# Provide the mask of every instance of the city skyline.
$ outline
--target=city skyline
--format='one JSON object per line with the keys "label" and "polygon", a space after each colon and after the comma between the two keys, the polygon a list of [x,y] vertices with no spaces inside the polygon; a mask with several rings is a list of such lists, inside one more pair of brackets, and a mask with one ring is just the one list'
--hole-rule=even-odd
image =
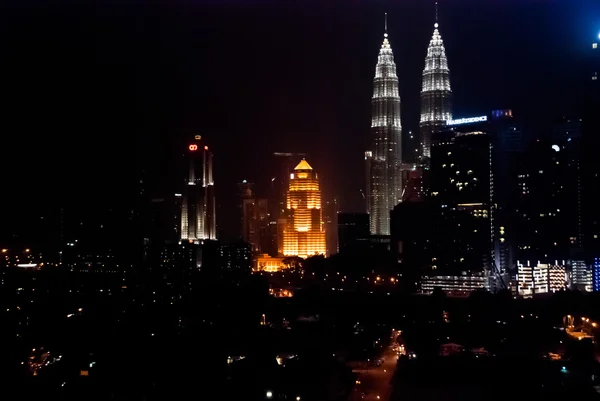
{"label": "city skyline", "polygon": [[0,11],[1,85],[3,95],[0,218],[0,320],[4,350],[0,368],[7,385],[0,393],[26,400],[164,400],[190,397],[263,401],[407,401],[427,399],[552,400],[559,398],[600,399],[600,157],[600,2],[596,0],[348,0],[342,2],[261,0],[175,0],[46,4],[10,1]]}
{"label": "city skyline", "polygon": [[[368,145],[369,98],[373,92],[371,78],[374,58],[381,41],[381,16],[387,11],[396,54],[401,59],[400,90],[402,97],[405,153],[420,146],[407,140],[408,131],[418,132],[420,79],[434,12],[433,1],[371,7],[359,4],[343,13],[324,5],[291,15],[276,7],[261,14],[258,10],[246,9],[257,18],[242,18],[237,12],[218,7],[192,7],[189,13],[165,21],[160,36],[144,36],[108,13],[95,19],[94,26],[100,33],[97,57],[75,51],[83,41],[90,40],[89,34],[65,15],[63,25],[50,24],[54,11],[16,7],[2,17],[22,22],[2,25],[32,51],[22,55],[16,46],[8,46],[4,61],[8,74],[18,78],[7,83],[6,95],[21,100],[22,94],[35,88],[45,106],[38,120],[25,125],[16,124],[23,114],[13,109],[19,102],[9,104],[7,124],[16,126],[15,134],[7,139],[7,146],[27,150],[27,154],[17,152],[14,158],[29,158],[32,163],[18,167],[18,178],[38,174],[59,179],[41,179],[41,192],[58,185],[58,196],[45,204],[46,214],[61,206],[77,208],[76,196],[91,196],[91,186],[72,187],[71,182],[94,181],[94,188],[120,187],[120,191],[94,190],[90,202],[110,202],[134,192],[130,182],[138,180],[131,159],[145,167],[147,191],[159,197],[172,191],[173,157],[189,135],[199,133],[210,139],[218,154],[228,153],[242,163],[226,166],[227,158],[215,159],[218,210],[234,208],[235,183],[245,179],[256,181],[269,175],[266,166],[251,164],[248,155],[272,151],[311,152],[318,166],[326,198],[339,197],[342,211],[364,211],[364,201],[354,177],[364,174],[363,154]],[[537,4],[528,1],[502,6],[484,2],[445,2],[440,5],[439,18],[451,67],[456,118],[483,114],[493,109],[510,107],[533,126],[533,131],[544,133],[543,115],[577,114],[578,61],[587,49],[591,35],[597,36],[597,21],[592,20],[598,6],[592,2]],[[32,74],[33,54],[48,54],[51,50],[59,64],[77,59],[78,71],[55,69]],[[551,89],[540,76],[525,78],[509,60],[519,60],[519,69],[528,70],[543,64],[554,81]],[[236,118],[223,118],[225,92],[247,105]],[[155,23],[164,18],[155,7],[148,6],[140,25],[143,32],[154,32]],[[232,82],[233,71],[241,68],[256,79],[245,83],[247,90]],[[112,99],[85,110],[71,100],[89,97],[95,99]],[[27,188],[26,179],[7,177],[7,185],[19,193]],[[230,236],[237,228],[237,221],[219,220],[219,230]],[[3,200],[10,207],[26,209],[33,200],[10,198]],[[334,72],[343,75],[342,81],[353,82],[352,89],[327,83]],[[295,72],[285,75],[268,62],[275,56]],[[257,87],[275,76],[283,83],[261,94]],[[297,52],[283,52],[280,42],[311,55],[297,65]],[[219,42],[243,42],[235,58]],[[11,217],[5,235],[8,239],[24,220]],[[97,140],[93,146],[81,146],[81,128]],[[231,26],[243,27],[250,34],[232,41]],[[295,29],[301,21],[314,25],[313,32],[306,36]],[[164,53],[173,55],[173,62],[160,68],[155,58]],[[57,117],[66,109],[78,110],[69,121],[58,123]],[[72,93],[58,101],[50,101],[44,93]],[[88,73],[96,59],[105,67],[96,75]],[[342,142],[348,151],[338,154],[327,151]],[[300,101],[321,88],[318,101]],[[494,34],[507,24],[516,28],[502,31],[502,41]],[[45,133],[58,128],[65,134],[57,138]],[[74,166],[88,162],[85,177]],[[35,26],[24,19],[31,14],[39,16]],[[334,43],[353,43],[351,49],[335,47]],[[132,47],[139,49],[141,59],[133,59]],[[216,39],[213,45],[204,40],[204,34]],[[218,70],[208,60],[222,60]],[[508,48],[509,59],[496,55]],[[229,88],[217,92],[216,81]],[[25,147],[25,137],[38,145]],[[192,31],[183,37],[178,26]],[[529,41],[518,41],[518,35],[528,35]],[[228,147],[234,141],[243,152]],[[12,165],[11,159],[3,159],[6,169]],[[50,28],[51,35],[35,35]],[[477,21],[468,21],[472,14],[478,15]],[[60,92],[53,84],[61,81]],[[132,76],[134,85],[124,80]],[[50,73],[56,78],[45,82]],[[111,144],[119,138],[121,146]],[[133,110],[127,105],[137,103]]]}

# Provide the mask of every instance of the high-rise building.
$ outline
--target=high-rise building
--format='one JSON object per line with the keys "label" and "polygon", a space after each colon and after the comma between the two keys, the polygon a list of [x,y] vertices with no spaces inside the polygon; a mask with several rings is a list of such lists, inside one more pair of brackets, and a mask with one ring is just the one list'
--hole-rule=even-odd
{"label": "high-rise building", "polygon": [[298,159],[303,158],[309,158],[306,153],[274,152],[273,157],[273,163],[275,170],[274,176],[271,178],[269,200],[269,231],[271,238],[271,245],[269,248],[273,250],[268,253],[272,256],[279,256],[283,255],[283,234],[286,229],[287,221],[286,216],[287,194],[289,187],[289,180]]}
{"label": "high-rise building", "polygon": [[370,156],[367,161],[370,165],[370,173],[368,179],[368,186],[370,225],[371,234],[384,235],[390,235],[390,212],[401,199],[402,192],[401,165],[402,152],[400,102],[398,79],[392,50],[388,39],[387,28],[387,16],[383,43],[380,50],[374,79],[372,103],[372,120],[371,124],[372,144]]}
{"label": "high-rise building", "polygon": [[421,97],[420,133],[421,139],[421,151],[424,158],[431,158],[431,146],[433,134],[437,132],[444,126],[447,121],[452,119],[452,95],[449,72],[448,63],[443,42],[438,29],[437,15],[433,35],[430,41],[425,62],[425,66],[423,71]]}
{"label": "high-rise building", "polygon": [[593,269],[592,265],[587,266],[584,260],[572,260],[570,264],[571,268],[571,288],[576,290],[588,292],[593,292]]}
{"label": "high-rise building", "polygon": [[573,157],[577,147],[578,138],[577,130],[560,128],[561,135],[555,138],[535,140],[524,155],[517,178],[517,183],[520,191],[515,229],[517,241],[517,254],[519,260],[535,260],[541,263],[551,263],[555,260],[578,258],[577,251],[581,243],[580,191],[579,186],[579,160]]}
{"label": "high-rise building", "polygon": [[359,242],[362,242],[369,238],[370,234],[369,225],[369,218],[368,214],[356,213],[340,213],[338,216],[338,228],[339,250],[340,253],[345,253],[357,249]]}
{"label": "high-rise building", "polygon": [[492,146],[493,175],[494,181],[493,217],[495,224],[493,251],[495,264],[500,271],[513,275],[516,270],[516,230],[517,212],[520,192],[515,180],[523,162],[522,158],[525,143],[523,130],[521,124],[515,119],[511,109],[493,110],[488,125]]}
{"label": "high-rise building", "polygon": [[591,266],[593,275],[592,278],[592,288],[594,292],[596,292],[600,291],[600,259],[599,257],[595,257]]}
{"label": "high-rise building", "polygon": [[216,239],[216,227],[215,194],[214,189],[212,152],[209,151],[208,146],[202,146],[200,136],[196,136],[192,142],[188,145],[186,156],[188,160],[188,171],[182,193],[181,226],[180,237],[181,240],[195,241],[209,239]]}
{"label": "high-rise building", "polygon": [[492,203],[494,189],[492,171],[491,145],[489,135],[476,126],[463,125],[451,128],[449,139],[442,139],[433,145],[431,151],[431,201],[440,211],[431,228],[435,246],[429,256],[431,260],[431,276],[477,276],[482,273],[492,277],[492,245],[494,241],[494,225]]}
{"label": "high-rise building", "polygon": [[333,199],[325,201],[323,205],[323,213],[324,227],[326,235],[326,256],[328,257],[338,253],[338,221],[339,205],[337,199],[333,197]]}
{"label": "high-rise building", "polygon": [[321,202],[321,194],[317,175],[309,164],[304,159],[295,167],[294,172],[290,174],[289,187],[287,198],[287,221],[283,237],[283,256],[298,256],[304,258],[315,255],[326,253],[326,240],[323,225]]}
{"label": "high-rise building", "polygon": [[251,250],[254,255],[261,254],[276,254],[274,243],[274,237],[271,223],[268,199],[263,199],[257,198],[253,190],[254,184],[244,180],[237,186],[240,190],[241,200],[241,238],[251,246]]}
{"label": "high-rise building", "polygon": [[600,159],[597,154],[597,150],[600,146],[600,106],[600,32],[592,44],[585,73],[584,102],[584,109],[582,131],[582,207],[583,217],[584,247],[590,261],[594,260],[600,253],[600,209],[597,205],[600,192]]}

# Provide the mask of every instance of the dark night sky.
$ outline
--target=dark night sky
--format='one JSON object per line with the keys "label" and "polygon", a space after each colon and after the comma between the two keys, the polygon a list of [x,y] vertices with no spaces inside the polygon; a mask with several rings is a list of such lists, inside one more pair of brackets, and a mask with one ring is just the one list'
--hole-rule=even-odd
{"label": "dark night sky", "polygon": [[[383,31],[383,12],[388,11],[390,38],[398,68],[405,133],[417,127],[421,73],[434,19],[433,1],[418,0],[278,1],[194,1],[164,0],[160,2],[43,2],[14,1],[0,7],[0,94],[3,98],[0,165],[3,181],[3,219],[24,223],[32,210],[48,210],[65,203],[94,208],[115,200],[131,199],[136,168],[144,164],[157,183],[149,188],[160,197],[172,181],[177,150],[189,135],[201,133],[215,151],[215,165],[221,218],[235,205],[235,182],[240,180],[265,181],[274,174],[269,155],[274,151],[309,152],[328,196],[341,196],[343,209],[350,211],[361,207],[358,189],[363,187],[363,153],[369,143],[371,82]],[[540,124],[563,114],[578,114],[582,59],[600,28],[600,2],[589,0],[449,0],[440,2],[440,26],[449,59],[456,117],[485,114],[494,108],[510,107],[536,131]],[[221,219],[221,228],[229,232],[235,229],[233,222]]]}

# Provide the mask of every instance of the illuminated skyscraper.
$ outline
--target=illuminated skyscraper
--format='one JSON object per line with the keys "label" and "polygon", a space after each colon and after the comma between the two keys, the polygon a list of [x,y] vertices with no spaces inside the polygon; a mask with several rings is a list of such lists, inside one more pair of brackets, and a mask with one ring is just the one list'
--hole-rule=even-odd
{"label": "illuminated skyscraper", "polygon": [[437,15],[434,27],[434,31],[428,48],[422,80],[420,128],[422,157],[431,158],[430,151],[431,147],[432,135],[443,127],[446,121],[452,119],[452,93],[450,85],[449,69],[445,50],[442,39],[438,30]]}
{"label": "illuminated skyscraper", "polygon": [[372,147],[367,157],[369,172],[367,187],[369,199],[370,230],[372,234],[383,235],[390,235],[390,212],[401,199],[401,159],[402,155],[401,138],[400,98],[395,64],[387,33],[387,16],[383,43],[379,53],[374,82],[372,102],[372,121],[371,125],[372,139]]}
{"label": "illuminated skyscraper", "polygon": [[289,186],[286,209],[288,216],[283,238],[284,242],[283,251],[283,256],[298,256],[304,258],[318,254],[326,254],[326,239],[323,224],[321,204],[321,193],[317,175],[309,164],[304,159],[294,168],[294,173],[290,174]]}
{"label": "illuminated skyscraper", "polygon": [[216,239],[216,226],[215,197],[212,164],[212,155],[207,146],[202,147],[200,142],[201,136],[196,136],[194,141],[188,145],[186,157],[189,159],[188,172],[184,188],[182,192],[181,229],[181,240],[198,241],[196,240]]}

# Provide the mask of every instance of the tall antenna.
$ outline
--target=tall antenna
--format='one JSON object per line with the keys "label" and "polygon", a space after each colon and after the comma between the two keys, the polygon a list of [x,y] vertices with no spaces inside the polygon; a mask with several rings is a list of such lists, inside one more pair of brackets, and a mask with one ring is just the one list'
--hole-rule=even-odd
{"label": "tall antenna", "polygon": [[437,25],[438,21],[438,3],[436,0],[435,5],[435,22]]}
{"label": "tall antenna", "polygon": [[386,34],[387,32],[387,13],[386,11],[384,18],[384,30]]}

